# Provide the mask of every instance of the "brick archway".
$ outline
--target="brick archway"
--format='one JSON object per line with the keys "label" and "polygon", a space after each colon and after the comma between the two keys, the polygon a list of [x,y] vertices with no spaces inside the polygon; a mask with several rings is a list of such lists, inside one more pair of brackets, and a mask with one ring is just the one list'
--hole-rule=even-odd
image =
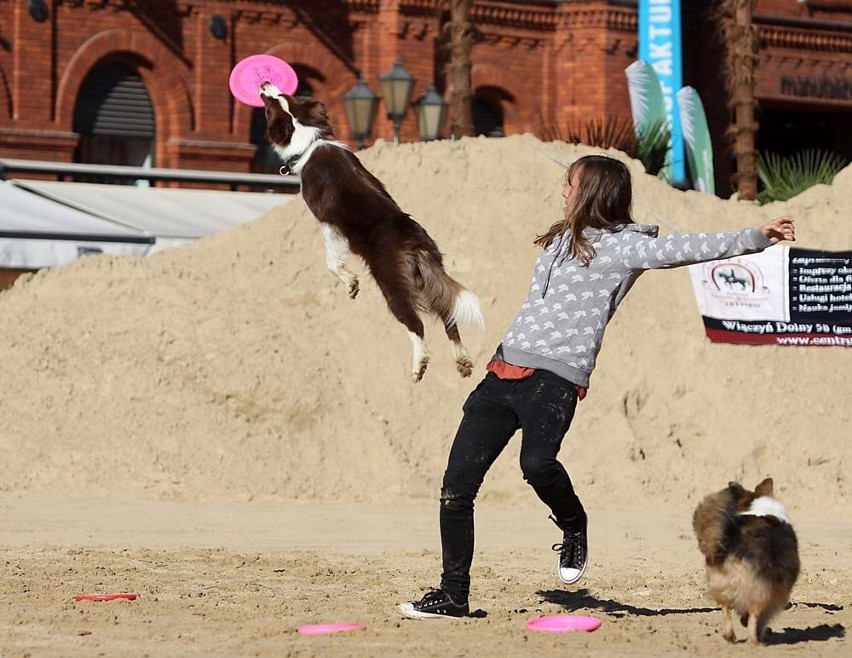
{"label": "brick archway", "polygon": [[[358,81],[350,70],[331,54],[323,50],[317,51],[316,44],[300,42],[290,43],[278,44],[267,50],[264,54],[275,56],[293,65],[302,65],[323,73],[325,80],[317,81],[314,87],[315,96],[326,104],[336,134],[345,128],[345,118],[342,114],[342,95]],[[237,102],[234,120],[234,132],[238,137],[243,136],[248,142],[253,108]],[[341,126],[340,121],[344,122]]]}
{"label": "brick archway", "polygon": [[[489,64],[479,64],[472,67],[472,84],[473,90],[488,87],[501,91],[505,97],[518,98],[518,91],[513,76],[504,69]],[[506,102],[502,104],[504,126],[508,135],[516,131],[520,121],[516,103],[512,102]]]}
{"label": "brick archway", "polygon": [[[157,162],[162,166],[168,166],[165,144],[171,139],[192,132],[194,112],[190,95],[181,75],[186,71],[185,63],[165,48],[156,39],[123,29],[114,29],[98,33],[86,41],[71,58],[59,81],[55,116],[59,129],[72,130],[75,104],[82,84],[86,77],[97,64],[109,58],[126,63],[136,70],[144,82],[154,108],[157,123],[156,150]],[[128,44],[134,45],[129,50]]]}

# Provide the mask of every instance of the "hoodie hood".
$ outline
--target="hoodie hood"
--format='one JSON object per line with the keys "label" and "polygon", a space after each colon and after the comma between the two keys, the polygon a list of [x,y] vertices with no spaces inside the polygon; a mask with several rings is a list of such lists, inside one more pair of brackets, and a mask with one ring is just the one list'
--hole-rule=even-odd
{"label": "hoodie hood", "polygon": [[[640,233],[652,237],[658,237],[659,233],[659,227],[654,225],[631,223],[625,223],[617,226],[605,232],[613,233],[628,232]],[[590,229],[595,231],[595,239],[599,238],[604,231],[597,229]]]}

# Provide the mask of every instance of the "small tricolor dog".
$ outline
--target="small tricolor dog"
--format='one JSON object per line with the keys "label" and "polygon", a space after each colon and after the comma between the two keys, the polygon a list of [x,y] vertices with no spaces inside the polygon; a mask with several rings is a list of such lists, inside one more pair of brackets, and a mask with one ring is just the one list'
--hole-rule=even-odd
{"label": "small tricolor dog", "polygon": [[362,258],[382,293],[392,313],[407,329],[413,346],[412,378],[415,383],[421,380],[429,360],[424,340],[424,326],[418,311],[432,312],[439,317],[452,344],[458,372],[464,377],[471,375],[473,363],[461,340],[458,325],[463,322],[484,323],[478,297],[444,272],[442,253],[426,230],[399,207],[380,180],[370,173],[346,145],[334,140],[324,104],[316,99],[288,96],[268,82],[261,86],[267,124],[266,136],[289,172],[300,175],[303,200],[321,226],[328,268],[347,288],[349,296],[354,299],[359,291],[358,277],[345,264],[350,252]]}
{"label": "small tricolor dog", "polygon": [[731,643],[737,640],[731,611],[736,613],[747,630],[749,643],[756,645],[763,641],[764,633],[769,620],[786,606],[800,570],[797,539],[783,504],[773,497],[773,480],[767,477],[752,492],[733,481],[723,490],[707,496],[697,507],[693,516],[693,526],[700,550],[705,557],[707,581],[710,595],[721,607],[723,615],[723,637]]}

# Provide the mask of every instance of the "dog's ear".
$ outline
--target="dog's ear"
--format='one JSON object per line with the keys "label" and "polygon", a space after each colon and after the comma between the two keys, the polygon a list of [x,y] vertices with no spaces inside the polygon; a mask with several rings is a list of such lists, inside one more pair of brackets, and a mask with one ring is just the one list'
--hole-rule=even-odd
{"label": "dog's ear", "polygon": [[774,488],[774,483],[772,478],[765,478],[755,489],[755,494],[757,497],[766,496],[770,497],[773,496]]}
{"label": "dog's ear", "polygon": [[726,490],[730,496],[733,501],[741,500],[747,492],[744,487],[735,481],[730,481]]}
{"label": "dog's ear", "polygon": [[284,146],[288,144],[294,132],[294,126],[292,118],[287,112],[277,112],[273,113],[267,112],[267,126],[266,137],[269,142],[274,145]]}
{"label": "dog's ear", "polygon": [[320,128],[326,136],[333,136],[332,128],[329,121],[325,105],[320,100],[312,99],[307,108],[310,118],[308,122],[309,126]]}

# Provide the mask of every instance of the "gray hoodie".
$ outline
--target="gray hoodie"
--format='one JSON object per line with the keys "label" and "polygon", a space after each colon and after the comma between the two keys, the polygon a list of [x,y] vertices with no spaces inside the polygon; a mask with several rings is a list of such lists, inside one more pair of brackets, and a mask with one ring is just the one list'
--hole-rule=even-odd
{"label": "gray hoodie", "polygon": [[642,272],[651,269],[671,268],[762,251],[773,243],[758,229],[748,229],[738,232],[716,233],[673,234],[658,238],[658,226],[625,224],[608,231],[589,229],[586,235],[596,254],[586,268],[577,258],[567,258],[567,235],[554,241],[544,249],[537,260],[528,296],[493,357],[518,366],[547,370],[583,387],[588,387],[607,324],[619,304]]}

